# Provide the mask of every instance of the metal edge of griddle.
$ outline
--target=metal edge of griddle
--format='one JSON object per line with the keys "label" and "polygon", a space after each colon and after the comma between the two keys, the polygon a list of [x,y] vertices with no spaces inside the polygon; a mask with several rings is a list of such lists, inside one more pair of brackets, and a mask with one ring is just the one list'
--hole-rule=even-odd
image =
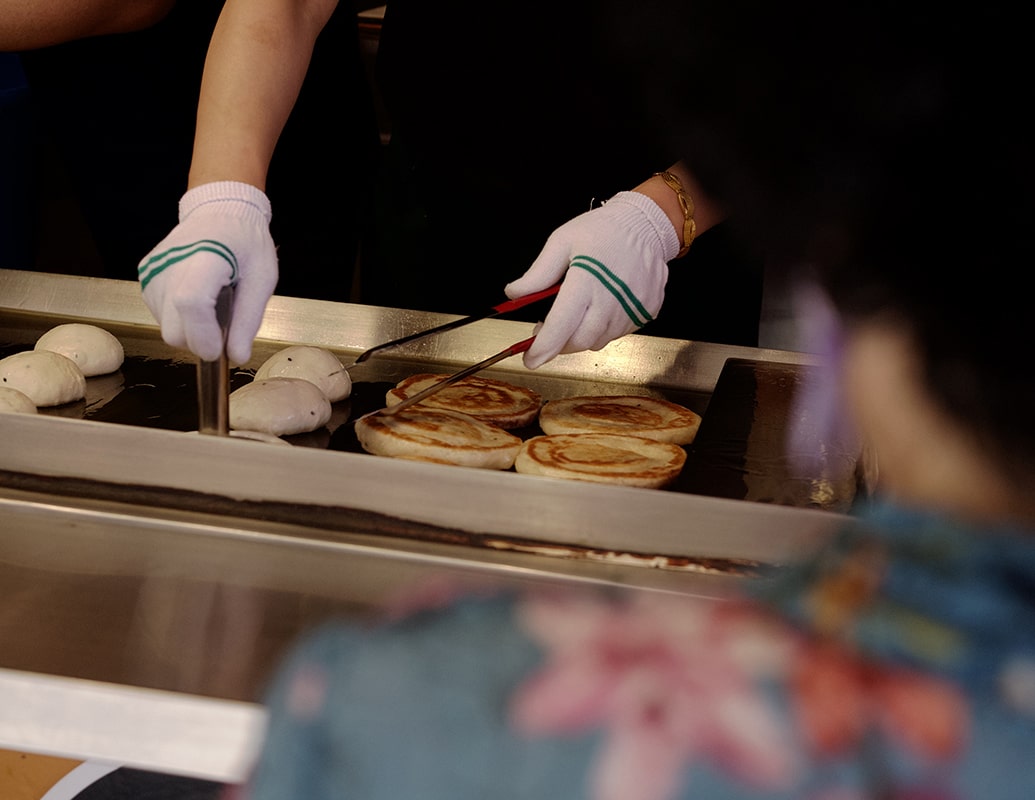
{"label": "metal edge of griddle", "polygon": [[[316,594],[339,599],[344,589],[352,600],[358,592],[365,604],[376,608],[400,588],[390,586],[383,576],[371,580],[369,565],[377,562],[380,570],[412,576],[413,572],[474,576],[480,581],[590,584],[705,597],[722,596],[742,582],[743,572],[704,569],[681,571],[646,569],[634,562],[609,562],[578,557],[552,558],[520,551],[479,548],[415,537],[400,548],[396,539],[361,527],[330,531],[295,522],[257,518],[241,519],[193,509],[152,506],[142,510],[140,506],[107,498],[69,497],[0,485],[0,516],[5,534],[0,541],[0,565],[57,573],[144,577],[160,562],[163,575],[170,574],[180,562],[193,580],[225,581],[287,594]],[[197,558],[202,546],[213,560]]]}
{"label": "metal edge of griddle", "polygon": [[0,716],[0,746],[14,751],[81,760],[80,768],[91,781],[120,766],[223,783],[237,783],[246,779],[259,752],[266,727],[266,711],[262,705],[111,683],[0,668],[0,696],[4,701],[4,714]]}
{"label": "metal edge of griddle", "polygon": [[[632,334],[614,341],[601,350],[561,355],[534,371],[535,376],[584,379],[592,381],[711,392],[728,357],[795,364],[816,364],[817,356],[808,353],[678,340]],[[372,346],[410,332],[459,318],[454,315],[274,295],[268,304],[257,339],[269,342],[321,346],[352,358]],[[155,321],[144,303],[137,282],[14,270],[0,270],[0,315],[5,310],[44,315],[55,320],[106,322],[139,326],[157,331]],[[532,323],[487,318],[478,324],[476,335],[429,337],[390,357],[461,365],[473,363],[533,333]],[[519,358],[509,360],[504,371],[532,373],[524,369]]]}
{"label": "metal edge of griddle", "polygon": [[[125,488],[144,484],[159,492],[188,491],[216,497],[321,509],[325,515],[359,508],[405,523],[457,527],[482,537],[500,536],[499,546],[520,548],[542,542],[620,553],[686,555],[697,558],[778,559],[789,557],[827,523],[823,512],[618,487],[606,487],[461,468],[445,471],[439,466],[298,448],[276,448],[278,452],[231,450],[213,462],[206,442],[198,442],[174,432],[115,426],[46,416],[45,420],[11,421],[10,429],[30,426],[0,459],[15,458],[26,473],[102,483]],[[815,363],[812,355],[688,342],[633,335],[612,343],[602,351],[561,356],[536,371],[587,382],[600,381],[712,391],[727,358],[742,357],[786,363]],[[157,328],[135,282],[0,270],[0,309],[40,315],[50,323],[75,320],[137,325],[159,340]],[[313,344],[343,352],[364,350],[371,344],[450,316],[276,296],[271,299],[259,336],[273,342]],[[410,358],[469,364],[498,343],[508,344],[529,332],[528,324],[488,319],[480,324],[477,336],[438,337]],[[532,377],[516,358],[510,370]],[[119,442],[122,453],[109,452]]]}
{"label": "metal edge of griddle", "polygon": [[277,504],[334,511],[360,510],[415,523],[469,532],[483,538],[494,536],[610,551],[781,563],[798,558],[826,537],[841,515],[832,512],[629,487],[610,486],[477,469],[306,448],[275,447],[258,442],[81,420],[14,414],[3,420],[4,449],[0,456],[0,471],[65,480],[85,479],[115,486],[190,492],[244,502]]}
{"label": "metal edge of griddle", "polygon": [[[213,580],[232,586],[267,590],[279,597],[320,597],[324,602],[361,599],[370,608],[382,607],[394,592],[431,577],[476,581],[474,586],[541,585],[594,584],[713,598],[731,590],[730,576],[668,573],[620,564],[598,564],[489,551],[411,542],[405,551],[368,536],[347,542],[316,532],[255,519],[240,525],[199,512],[150,508],[146,517],[137,516],[139,509],[110,502],[64,497],[0,489],[0,563],[34,572],[66,575],[73,586],[89,575],[91,591],[98,591],[100,579],[118,583],[130,578],[168,580],[179,574],[195,583]],[[67,672],[58,659],[54,666],[33,664],[31,670],[0,664],[0,696],[13,711],[0,720],[0,747],[233,783],[246,777],[262,738],[265,719],[262,706],[195,684],[187,694],[183,689],[137,683],[142,674],[112,670],[98,677],[96,662],[88,676]],[[49,620],[49,595],[40,599],[40,615]],[[31,626],[33,639],[48,636],[46,625]],[[120,640],[116,652],[130,652],[129,638]],[[282,646],[287,646],[302,630],[289,632]]]}

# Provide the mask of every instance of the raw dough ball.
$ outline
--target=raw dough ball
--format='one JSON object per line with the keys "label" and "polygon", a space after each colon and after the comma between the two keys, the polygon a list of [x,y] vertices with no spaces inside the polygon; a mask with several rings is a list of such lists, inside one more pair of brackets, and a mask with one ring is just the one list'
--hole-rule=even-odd
{"label": "raw dough ball", "polygon": [[18,389],[30,398],[36,407],[56,406],[85,398],[86,381],[84,374],[75,361],[63,355],[47,350],[21,351],[0,360],[0,386]]}
{"label": "raw dough ball", "polygon": [[94,325],[79,323],[68,323],[54,327],[40,336],[35,345],[35,350],[47,350],[62,354],[76,362],[86,377],[107,374],[115,371],[120,368],[124,360],[124,348],[117,338],[107,330]]}
{"label": "raw dough ball", "polygon": [[35,405],[31,399],[23,392],[12,387],[0,386],[0,413],[23,413],[34,414],[38,413]]}
{"label": "raw dough ball", "polygon": [[290,377],[307,380],[318,386],[324,393],[330,402],[336,402],[349,397],[351,390],[351,380],[349,374],[335,355],[328,350],[316,346],[295,345],[283,349],[266,360],[256,371],[255,378]]}
{"label": "raw dough ball", "polygon": [[332,411],[330,401],[319,387],[306,379],[287,377],[274,377],[263,379],[257,379],[233,391],[229,397],[229,419],[230,427],[238,430],[257,431],[278,436],[309,432],[321,427],[329,421]]}

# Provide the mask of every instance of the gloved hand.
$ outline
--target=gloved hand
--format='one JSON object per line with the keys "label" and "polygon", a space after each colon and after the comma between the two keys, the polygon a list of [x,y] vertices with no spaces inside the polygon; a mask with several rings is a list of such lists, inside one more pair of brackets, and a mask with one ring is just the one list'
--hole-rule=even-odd
{"label": "gloved hand", "polygon": [[216,299],[223,285],[236,286],[226,344],[228,359],[235,364],[247,363],[269,298],[275,289],[278,276],[277,254],[269,229],[271,210],[269,200],[260,189],[245,183],[227,181],[204,184],[185,192],[179,203],[179,224],[139,263],[138,272],[144,300],[161,327],[162,339],[171,346],[186,347],[206,362],[218,359],[223,349],[222,332],[216,317]]}
{"label": "gloved hand", "polygon": [[668,262],[680,252],[679,238],[669,218],[653,200],[637,192],[620,192],[602,206],[579,215],[552,232],[540,254],[523,276],[507,285],[504,290],[511,299],[550,287],[563,278],[563,283],[531,347],[523,356],[525,366],[534,369],[561,353],[601,349],[611,341],[650,323],[661,307],[668,275]]}

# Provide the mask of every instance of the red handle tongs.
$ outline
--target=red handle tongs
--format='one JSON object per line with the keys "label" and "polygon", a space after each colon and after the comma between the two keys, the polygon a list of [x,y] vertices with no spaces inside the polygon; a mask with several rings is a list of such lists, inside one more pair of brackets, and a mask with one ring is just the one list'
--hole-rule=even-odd
{"label": "red handle tongs", "polygon": [[390,348],[434,334],[458,328],[479,320],[489,318],[510,312],[552,296],[559,291],[560,283],[544,290],[503,302],[482,313],[465,317],[437,326],[414,333],[373,347],[360,354],[354,361],[353,365],[363,362],[375,353]]}

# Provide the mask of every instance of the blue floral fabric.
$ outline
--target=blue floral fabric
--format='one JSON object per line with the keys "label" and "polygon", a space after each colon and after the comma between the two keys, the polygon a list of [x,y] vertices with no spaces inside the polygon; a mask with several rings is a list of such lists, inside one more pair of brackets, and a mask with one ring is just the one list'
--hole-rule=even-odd
{"label": "blue floral fabric", "polygon": [[377,625],[333,624],[314,632],[293,651],[270,690],[268,738],[254,776],[241,793],[249,800],[418,800],[522,799],[671,800],[742,798],[1035,799],[1035,603],[1035,534],[1018,530],[977,530],[937,516],[876,506],[845,526],[814,559],[774,570],[749,583],[749,598],[721,602],[658,593],[584,590],[469,596]]}
{"label": "blue floral fabric", "polygon": [[1007,528],[977,531],[956,521],[886,505],[872,507],[860,526],[847,526],[816,559],[792,569],[780,570],[769,585],[762,583],[755,593],[759,599],[780,608],[788,617],[810,629],[822,629],[833,604],[850,604],[850,574],[870,573],[877,579],[871,595],[851,609],[837,633],[869,656],[906,663],[965,683],[969,691],[996,693],[1006,671],[1027,664],[1035,671],[1035,535],[1029,531]]}

